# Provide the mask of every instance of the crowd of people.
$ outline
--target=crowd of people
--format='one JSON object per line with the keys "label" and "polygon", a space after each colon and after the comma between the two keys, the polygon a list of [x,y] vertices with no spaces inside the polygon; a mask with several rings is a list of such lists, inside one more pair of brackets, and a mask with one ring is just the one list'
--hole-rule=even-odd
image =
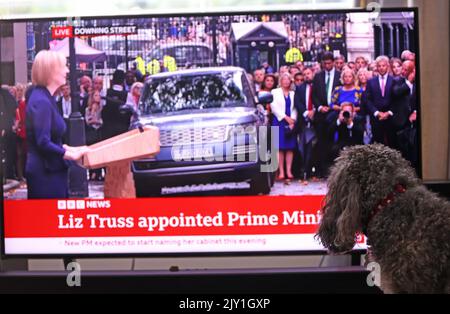
{"label": "crowd of people", "polygon": [[[135,72],[131,71],[125,72],[118,69],[114,74],[109,88],[105,88],[103,76],[90,77],[85,75],[78,80],[80,102],[79,107],[80,112],[84,119],[85,129],[86,145],[91,145],[127,131],[132,123],[136,121],[138,110],[138,103],[143,86],[142,82],[137,79]],[[14,86],[3,85],[0,90],[1,122],[2,128],[1,132],[4,151],[4,178],[25,182],[25,168],[28,149],[27,142],[26,108],[29,97],[32,93],[35,86],[30,84],[18,84]],[[72,112],[72,95],[69,81],[65,83],[55,91],[53,96],[58,114],[62,117],[67,129]],[[89,180],[103,180],[104,173],[102,169],[89,171]],[[63,135],[63,144],[69,144],[69,135],[67,131]]]}
{"label": "crowd of people", "polygon": [[359,57],[352,61],[347,62],[344,56],[335,57],[331,54],[325,54],[319,64],[308,68],[300,61],[289,66],[283,66],[276,72],[266,63],[249,75],[258,93],[272,92],[274,100],[269,107],[271,125],[279,128],[279,161],[278,180],[290,181],[299,176],[305,184],[310,179],[326,177],[330,166],[341,150],[348,146],[378,143],[397,149],[417,168],[418,154],[416,129],[417,117],[415,76],[416,75],[415,54],[406,50],[400,59],[380,56],[371,62],[364,57]]}
{"label": "crowd of people", "polygon": [[[302,61],[280,67],[277,72],[266,63],[249,75],[257,93],[271,92],[275,101],[268,107],[271,125],[279,128],[279,164],[278,179],[290,181],[299,176],[306,184],[309,179],[326,177],[329,168],[341,149],[351,145],[381,143],[399,150],[417,167],[417,144],[416,125],[417,117],[415,91],[415,54],[406,50],[400,59],[381,56],[372,62],[361,56],[349,62],[345,57],[325,54],[320,62],[307,67]],[[133,71],[115,70],[109,89],[105,87],[102,76],[91,77],[82,75],[77,82],[80,98],[80,112],[84,118],[87,146],[129,130],[130,124],[138,119],[138,102],[143,86],[142,78]],[[2,125],[1,135],[5,154],[5,178],[24,180],[27,151],[26,111],[27,99],[35,87],[18,84],[14,86],[1,86],[0,97]],[[72,104],[70,84],[65,82],[53,95],[58,113],[68,125],[72,112]],[[102,180],[104,173],[101,169],[89,172],[90,180]],[[69,139],[66,132],[63,136],[63,143],[68,144]]]}
{"label": "crowd of people", "polygon": [[25,181],[25,167],[27,151],[25,118],[26,114],[25,105],[25,91],[28,87],[24,84],[17,84],[13,86],[2,85],[0,89],[0,101],[1,133],[3,177],[4,183],[6,179],[16,179],[21,181]]}

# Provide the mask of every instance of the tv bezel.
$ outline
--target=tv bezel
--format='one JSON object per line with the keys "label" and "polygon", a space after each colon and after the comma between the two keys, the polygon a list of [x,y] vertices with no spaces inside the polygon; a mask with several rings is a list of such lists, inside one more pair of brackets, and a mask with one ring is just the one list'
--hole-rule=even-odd
{"label": "tv bezel", "polygon": [[[4,207],[3,185],[0,185],[1,198],[0,213],[0,241],[1,249],[0,253],[1,259],[22,258],[40,259],[61,258],[65,259],[84,258],[153,258],[182,257],[186,258],[191,257],[243,257],[266,256],[287,256],[322,255],[327,254],[327,249],[319,250],[265,251],[248,251],[242,252],[232,251],[216,252],[187,252],[165,253],[118,253],[94,254],[88,253],[66,254],[6,254],[5,249],[4,218]],[[153,18],[176,17],[195,17],[233,15],[286,14],[337,14],[360,13],[371,13],[373,11],[362,8],[352,8],[352,9],[308,10],[294,10],[290,11],[282,10],[268,10],[227,12],[177,13],[140,14],[128,15],[84,16],[77,16],[84,20],[101,19]],[[414,35],[416,59],[416,81],[420,87],[420,71],[419,10],[417,7],[397,8],[381,8],[380,13],[410,12],[414,13],[414,24],[415,30]],[[65,17],[48,17],[0,19],[0,23],[5,22],[12,23],[36,21],[64,21],[72,16]],[[417,172],[418,177],[422,179],[422,141],[421,122],[419,118],[417,122],[418,138],[418,155],[419,160]],[[421,117],[421,88],[418,88],[416,93],[417,101],[417,114]],[[366,253],[366,249],[357,249],[348,254],[362,255]],[[0,179],[3,179],[3,170],[0,168]]]}

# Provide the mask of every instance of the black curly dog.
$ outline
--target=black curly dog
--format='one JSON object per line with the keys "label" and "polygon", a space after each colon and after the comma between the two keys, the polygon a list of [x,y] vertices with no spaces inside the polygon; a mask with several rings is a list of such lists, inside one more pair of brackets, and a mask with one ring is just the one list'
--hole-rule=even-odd
{"label": "black curly dog", "polygon": [[367,146],[356,146],[342,151],[331,171],[328,181],[329,190],[324,203],[322,220],[317,235],[323,245],[333,253],[343,253],[351,250],[355,244],[355,233],[362,233],[367,236],[370,249],[369,259],[379,264],[381,268],[381,289],[386,293],[450,293],[450,203],[429,191],[424,187],[407,161],[403,159],[400,153],[382,145],[369,145]]}

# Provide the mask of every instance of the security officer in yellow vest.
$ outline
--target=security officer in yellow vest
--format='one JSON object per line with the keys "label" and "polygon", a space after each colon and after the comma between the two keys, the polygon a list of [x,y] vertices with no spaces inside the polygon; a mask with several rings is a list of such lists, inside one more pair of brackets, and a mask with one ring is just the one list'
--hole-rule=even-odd
{"label": "security officer in yellow vest", "polygon": [[175,58],[171,57],[172,56],[165,55],[163,58],[163,65],[166,72],[172,72],[177,71],[177,66]]}
{"label": "security officer in yellow vest", "polygon": [[286,63],[291,64],[292,64],[298,61],[304,61],[303,55],[299,49],[294,47],[292,47],[286,52],[285,59]]}
{"label": "security officer in yellow vest", "polygon": [[177,71],[177,66],[175,58],[171,57],[172,56],[165,55],[161,61],[154,59],[149,62],[146,66],[143,58],[139,54],[135,61],[136,67],[138,71],[144,75],[149,74],[147,75],[152,75],[157,74],[161,72],[172,72]]}
{"label": "security officer in yellow vest", "polygon": [[157,74],[161,72],[161,68],[159,60],[155,59],[153,59],[148,63],[146,68],[147,72],[147,74],[152,75]]}
{"label": "security officer in yellow vest", "polygon": [[142,75],[143,77],[146,74],[145,63],[144,59],[140,56],[142,55],[138,55],[135,60],[136,67],[137,71],[139,71]]}

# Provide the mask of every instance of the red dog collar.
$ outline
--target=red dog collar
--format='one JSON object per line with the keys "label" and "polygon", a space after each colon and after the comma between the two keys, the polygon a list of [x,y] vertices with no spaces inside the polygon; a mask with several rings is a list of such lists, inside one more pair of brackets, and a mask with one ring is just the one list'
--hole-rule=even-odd
{"label": "red dog collar", "polygon": [[367,229],[370,223],[377,214],[383,210],[395,200],[396,196],[397,196],[406,192],[406,188],[401,184],[397,184],[394,188],[394,191],[392,192],[385,198],[377,204],[377,206],[370,212],[368,220],[367,225]]}

